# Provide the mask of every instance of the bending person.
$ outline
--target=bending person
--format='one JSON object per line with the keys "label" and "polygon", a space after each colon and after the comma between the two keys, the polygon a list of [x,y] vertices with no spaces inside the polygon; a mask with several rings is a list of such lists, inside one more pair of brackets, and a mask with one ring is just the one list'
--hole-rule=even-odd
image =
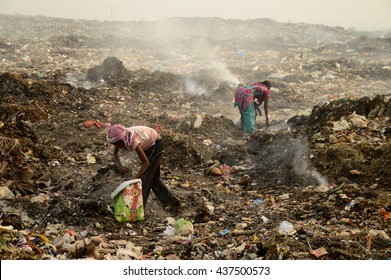
{"label": "bending person", "polygon": [[114,160],[121,173],[126,173],[130,171],[129,168],[122,165],[120,158],[118,154],[120,149],[135,151],[141,161],[141,165],[136,176],[142,180],[142,189],[144,208],[145,208],[151,189],[162,203],[166,206],[170,205],[176,207],[180,205],[180,201],[173,195],[160,178],[160,162],[163,151],[163,142],[157,131],[152,128],[145,126],[135,126],[127,128],[120,124],[117,124],[110,126],[107,136],[107,140],[114,145],[114,150],[113,152]]}
{"label": "bending person", "polygon": [[[248,132],[252,136],[255,132],[255,123],[256,111],[263,102],[264,104],[265,115],[266,121],[266,126],[269,126],[269,119],[268,108],[271,83],[266,80],[265,81],[256,83],[246,86],[239,86],[235,93],[235,100],[234,107],[238,106],[241,117],[241,129]],[[257,99],[259,102],[257,109],[254,105],[254,100]]]}

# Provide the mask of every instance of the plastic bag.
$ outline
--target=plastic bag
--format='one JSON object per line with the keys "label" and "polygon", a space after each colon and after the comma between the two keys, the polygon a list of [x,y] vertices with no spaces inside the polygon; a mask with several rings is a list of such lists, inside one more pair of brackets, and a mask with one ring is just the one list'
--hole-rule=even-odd
{"label": "plastic bag", "polygon": [[142,191],[142,181],[139,179],[133,179],[135,180],[126,181],[120,184],[117,188],[111,195],[114,200],[114,217],[120,222],[131,222],[140,221],[144,220],[144,211]]}
{"label": "plastic bag", "polygon": [[287,221],[282,221],[279,226],[278,229],[278,233],[282,235],[292,235],[296,233],[296,231],[291,223]]}

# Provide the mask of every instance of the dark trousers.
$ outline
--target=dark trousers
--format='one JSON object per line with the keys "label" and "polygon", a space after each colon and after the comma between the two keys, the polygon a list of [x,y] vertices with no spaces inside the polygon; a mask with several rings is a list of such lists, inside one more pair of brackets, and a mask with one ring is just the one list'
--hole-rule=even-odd
{"label": "dark trousers", "polygon": [[178,205],[179,201],[170,191],[163,182],[160,177],[160,162],[163,151],[164,146],[162,140],[158,140],[152,147],[145,152],[146,156],[147,156],[149,161],[149,165],[147,169],[141,177],[142,183],[144,208],[145,208],[151,189],[160,201],[165,205]]}

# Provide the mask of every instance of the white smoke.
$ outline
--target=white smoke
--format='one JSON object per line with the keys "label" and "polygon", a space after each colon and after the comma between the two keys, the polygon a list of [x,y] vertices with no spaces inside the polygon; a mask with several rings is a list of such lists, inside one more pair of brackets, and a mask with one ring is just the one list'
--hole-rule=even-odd
{"label": "white smoke", "polygon": [[187,78],[183,81],[185,82],[186,92],[195,95],[201,95],[206,93],[207,91],[206,89],[201,86],[195,81],[189,78]]}
{"label": "white smoke", "polygon": [[295,148],[293,160],[294,170],[296,174],[308,176],[313,178],[317,181],[319,185],[328,185],[327,179],[323,177],[320,173],[313,168],[310,167],[309,160],[307,156],[309,151],[309,150],[306,144],[305,145],[302,143],[308,143],[304,140],[297,143],[294,148]]}
{"label": "white smoke", "polygon": [[235,85],[239,84],[239,82],[238,78],[234,75],[232,73],[228,68],[226,64],[218,61],[214,61],[212,65],[218,74],[219,75],[215,78],[221,81],[226,81],[231,83]]}

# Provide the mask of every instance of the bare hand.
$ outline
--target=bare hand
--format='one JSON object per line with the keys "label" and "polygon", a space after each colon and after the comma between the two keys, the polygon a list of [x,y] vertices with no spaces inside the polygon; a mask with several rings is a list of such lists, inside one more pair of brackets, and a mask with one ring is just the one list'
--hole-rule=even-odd
{"label": "bare hand", "polygon": [[125,166],[121,166],[120,168],[119,166],[119,171],[123,174],[129,173],[130,171],[130,169],[129,168]]}

